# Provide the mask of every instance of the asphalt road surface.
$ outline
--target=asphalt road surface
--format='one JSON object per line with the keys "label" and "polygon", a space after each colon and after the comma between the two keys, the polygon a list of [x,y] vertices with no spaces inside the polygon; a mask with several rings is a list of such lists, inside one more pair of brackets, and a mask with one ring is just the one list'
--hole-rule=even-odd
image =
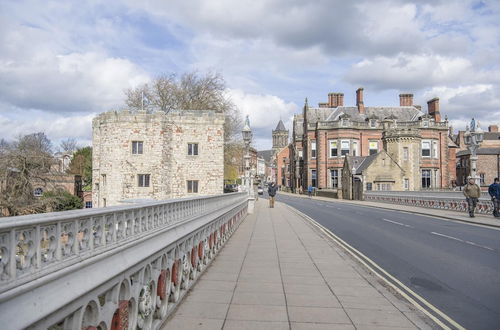
{"label": "asphalt road surface", "polygon": [[428,216],[421,216],[403,212],[366,207],[333,201],[323,201],[283,195],[278,193],[277,200],[290,205],[311,217],[378,264],[388,272],[467,329],[500,329],[500,230],[454,222]]}

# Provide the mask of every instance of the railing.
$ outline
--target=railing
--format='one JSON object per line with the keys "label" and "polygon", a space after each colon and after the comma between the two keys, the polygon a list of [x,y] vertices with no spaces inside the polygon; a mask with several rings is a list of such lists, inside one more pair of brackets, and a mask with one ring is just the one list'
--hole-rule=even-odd
{"label": "railing", "polygon": [[[388,203],[411,206],[429,208],[448,210],[463,212],[467,212],[468,206],[465,197],[459,195],[455,196],[446,196],[440,197],[435,194],[431,196],[426,196],[423,192],[412,194],[412,192],[397,192],[385,193],[366,192],[364,198],[367,201]],[[476,209],[476,213],[487,214],[491,214],[493,211],[493,204],[489,199],[482,196],[479,200]]]}
{"label": "railing", "polygon": [[118,329],[129,328],[154,329],[159,327],[202,271],[206,267],[246,214],[248,201],[245,192],[222,195],[181,199],[125,206],[5,218],[0,221],[0,324],[10,329],[30,328],[73,329]]}

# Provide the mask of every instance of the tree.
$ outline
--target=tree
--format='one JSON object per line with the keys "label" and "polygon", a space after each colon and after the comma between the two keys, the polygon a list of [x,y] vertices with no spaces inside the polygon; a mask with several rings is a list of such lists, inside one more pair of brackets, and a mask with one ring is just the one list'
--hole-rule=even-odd
{"label": "tree", "polygon": [[38,198],[34,197],[32,183],[34,181],[43,182],[47,181],[47,174],[55,161],[52,155],[52,145],[49,139],[42,133],[35,133],[19,137],[16,141],[10,143],[3,141],[0,145],[0,178],[1,182],[0,207],[9,215],[17,215],[43,212],[44,206]]}
{"label": "tree", "polygon": [[47,209],[49,211],[63,211],[70,210],[79,209],[83,208],[83,201],[79,197],[75,196],[64,190],[58,190],[54,191],[50,191],[43,193],[41,201]]}
{"label": "tree", "polygon": [[69,165],[68,173],[82,176],[83,184],[83,191],[91,191],[92,187],[92,147],[85,147],[78,149],[75,153],[74,151],[73,157]]}
{"label": "tree", "polygon": [[227,95],[225,82],[221,74],[210,72],[202,76],[196,72],[189,72],[178,77],[174,74],[170,75],[161,75],[157,77],[149,84],[145,84],[133,89],[129,89],[125,91],[127,106],[133,109],[138,110],[143,108],[148,111],[155,109],[168,112],[174,109],[195,110],[212,110],[224,113],[226,119],[224,129],[226,142],[233,140],[239,132],[241,125],[241,116],[237,108],[232,102]]}
{"label": "tree", "polygon": [[66,139],[61,141],[59,147],[62,152],[74,152],[76,149],[77,151],[77,140],[74,138],[68,138]]}

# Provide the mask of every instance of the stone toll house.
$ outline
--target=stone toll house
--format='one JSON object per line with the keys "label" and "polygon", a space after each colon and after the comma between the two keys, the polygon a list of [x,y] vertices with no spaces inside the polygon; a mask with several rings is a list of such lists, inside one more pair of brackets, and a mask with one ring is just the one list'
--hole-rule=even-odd
{"label": "stone toll house", "polygon": [[173,110],[168,113],[158,111],[151,113],[144,111],[133,112],[126,110],[118,112],[114,111],[99,114],[93,121],[93,207],[117,205],[120,201],[134,199],[154,199],[161,200],[196,195],[215,195],[223,192],[224,163],[224,114],[208,110]]}

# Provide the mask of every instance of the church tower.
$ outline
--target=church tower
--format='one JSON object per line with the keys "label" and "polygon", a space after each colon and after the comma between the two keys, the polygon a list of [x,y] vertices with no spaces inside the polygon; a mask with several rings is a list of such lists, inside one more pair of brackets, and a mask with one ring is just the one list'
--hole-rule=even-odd
{"label": "church tower", "polygon": [[273,154],[275,154],[280,150],[288,145],[289,132],[285,127],[281,119],[280,120],[278,124],[277,123],[276,129],[272,131],[273,147],[272,145]]}

